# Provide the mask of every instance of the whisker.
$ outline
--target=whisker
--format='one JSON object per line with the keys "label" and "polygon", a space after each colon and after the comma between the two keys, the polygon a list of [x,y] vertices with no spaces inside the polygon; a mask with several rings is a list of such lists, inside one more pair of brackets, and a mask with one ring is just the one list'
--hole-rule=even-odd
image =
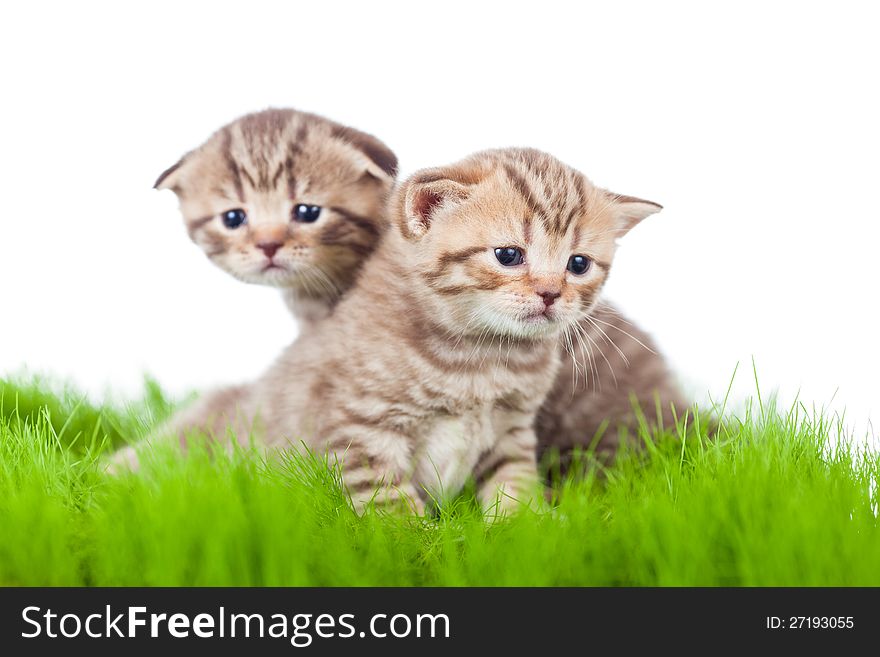
{"label": "whisker", "polygon": [[606,342],[608,342],[619,354],[627,367],[630,367],[630,363],[628,358],[620,348],[600,326],[593,321],[588,315],[585,320],[589,321],[593,328],[599,332]]}
{"label": "whisker", "polygon": [[601,320],[597,318],[593,317],[593,320],[610,327],[615,329],[631,338],[641,346],[653,354],[658,353],[646,345],[640,340],[630,333],[611,323]]}
{"label": "whisker", "polygon": [[567,326],[563,331],[563,335],[564,341],[563,345],[564,349],[569,356],[573,365],[572,380],[572,396],[577,388],[578,379],[581,369],[581,365],[575,353],[572,337],[570,333],[571,327]]}
{"label": "whisker", "polygon": [[[588,340],[594,344],[605,362],[612,376],[616,388],[619,386],[618,381],[613,367],[601,346],[594,342],[587,332],[583,328],[582,326],[578,325],[580,329],[584,331],[584,335]],[[608,340],[611,345],[617,349],[627,366],[629,368],[629,363],[622,351],[612,342]]]}
{"label": "whisker", "polygon": [[[592,348],[592,342],[581,327],[579,323],[574,323],[575,332],[574,334],[582,348],[587,350],[589,354],[589,359],[590,371],[593,376],[594,385],[594,389],[598,389],[601,393],[601,381]],[[585,343],[582,337],[586,337],[588,341]]]}

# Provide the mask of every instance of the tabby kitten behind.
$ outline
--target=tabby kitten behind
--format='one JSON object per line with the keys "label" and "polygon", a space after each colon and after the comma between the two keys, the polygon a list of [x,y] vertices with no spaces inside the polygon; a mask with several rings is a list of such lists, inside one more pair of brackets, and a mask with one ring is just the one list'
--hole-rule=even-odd
{"label": "tabby kitten behind", "polygon": [[[335,453],[343,462],[343,479],[358,509],[375,499],[387,503],[404,499],[420,510],[426,501],[457,493],[469,477],[476,478],[479,498],[486,507],[506,509],[533,493],[537,484],[535,416],[559,369],[559,336],[591,312],[610,269],[618,237],[660,207],[653,203],[611,194],[593,186],[583,175],[548,155],[527,148],[481,152],[451,166],[420,171],[397,188],[390,208],[391,226],[352,289],[321,327],[297,340],[255,386],[250,412],[261,419],[259,431],[267,445],[286,448],[304,440],[311,449]],[[538,180],[549,202],[538,208],[528,187]]]}
{"label": "tabby kitten behind", "polygon": [[397,157],[377,138],[316,115],[289,109],[269,109],[242,117],[217,131],[204,143],[160,175],[154,187],[175,191],[189,235],[213,263],[243,282],[282,287],[289,306],[300,319],[313,320],[322,317],[352,283],[360,262],[371,253],[384,229],[384,205],[396,175]]}
{"label": "tabby kitten behind", "polygon": [[[328,314],[341,295],[353,284],[361,262],[371,253],[385,229],[384,207],[396,174],[397,159],[393,152],[375,137],[313,114],[287,109],[270,109],[244,116],[214,132],[206,141],[160,175],[154,187],[175,191],[189,236],[215,265],[242,281],[278,287],[304,331]],[[183,441],[186,434],[196,431],[223,437],[228,424],[241,417],[240,409],[247,406],[252,387],[246,383],[209,392],[174,416],[156,435],[171,434]],[[133,447],[118,451],[113,460],[115,465],[137,466]]]}

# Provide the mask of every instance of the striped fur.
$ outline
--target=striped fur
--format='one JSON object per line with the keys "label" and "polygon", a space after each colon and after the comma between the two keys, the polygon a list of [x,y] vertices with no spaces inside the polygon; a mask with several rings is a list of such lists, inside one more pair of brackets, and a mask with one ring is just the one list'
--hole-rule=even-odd
{"label": "striped fur", "polygon": [[[385,228],[383,208],[396,174],[397,159],[389,148],[372,136],[312,114],[289,109],[271,109],[244,116],[214,133],[207,141],[162,174],[155,183],[156,189],[171,189],[177,194],[188,233],[213,263],[244,282],[280,287],[294,314],[311,321],[326,314],[344,290],[351,286],[363,260],[371,253]],[[298,204],[322,206],[321,216],[314,224],[292,221],[293,207]],[[223,211],[242,208],[247,214],[247,224],[235,229],[226,228],[220,219]],[[270,259],[258,244],[276,242],[278,250]]]}
{"label": "striped fur", "polygon": [[[217,130],[207,141],[159,175],[154,188],[175,191],[189,236],[217,266],[244,282],[280,287],[285,300],[306,331],[324,317],[349,287],[386,229],[384,207],[396,174],[397,158],[391,150],[375,137],[316,115],[289,109],[270,109],[245,116]],[[223,437],[229,424],[246,436],[251,421],[241,419],[251,405],[252,387],[243,384],[209,392],[158,430],[156,437],[174,436],[183,441],[195,431]],[[310,224],[292,221],[293,207],[299,203],[323,207],[318,221]],[[222,225],[221,213],[237,207],[247,212],[247,224],[233,230]],[[135,450],[127,447],[113,457],[114,468],[136,464]],[[269,241],[279,246],[271,258],[257,245]]]}
{"label": "striped fur", "polygon": [[[343,478],[355,504],[404,502],[419,511],[427,501],[457,493],[469,478],[477,479],[479,497],[488,510],[505,510],[530,497],[537,485],[535,418],[559,368],[559,334],[592,310],[614,257],[615,241],[633,222],[659,209],[650,203],[622,203],[552,157],[532,150],[511,149],[481,153],[449,167],[421,171],[399,186],[390,205],[391,230],[387,232],[353,288],[320,327],[297,340],[254,387],[252,414],[260,416],[259,434],[269,447],[291,447],[302,441],[312,449],[331,452],[343,462]],[[504,268],[494,256],[495,247],[516,246],[526,251],[526,264]],[[578,277],[565,269],[572,254],[583,254],[603,264]],[[540,293],[552,288],[560,296],[547,308]]]}

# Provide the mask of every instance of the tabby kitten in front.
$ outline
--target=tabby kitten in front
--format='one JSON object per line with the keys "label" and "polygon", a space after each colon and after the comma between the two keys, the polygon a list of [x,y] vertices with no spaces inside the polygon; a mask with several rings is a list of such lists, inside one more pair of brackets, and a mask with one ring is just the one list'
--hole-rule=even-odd
{"label": "tabby kitten in front", "polygon": [[[390,204],[390,227],[351,290],[326,321],[294,343],[256,385],[251,412],[260,417],[262,437],[269,446],[295,446],[301,439],[314,450],[336,454],[343,464],[343,480],[358,509],[373,499],[385,503],[406,500],[419,511],[426,501],[457,493],[469,477],[475,477],[479,498],[486,507],[506,509],[537,491],[535,417],[556,376],[560,361],[559,336],[591,312],[610,270],[618,237],[661,207],[650,202],[611,194],[592,185],[582,174],[541,152],[524,148],[481,152],[451,166],[420,171],[398,187]],[[547,202],[539,206],[530,190],[537,184]]]}
{"label": "tabby kitten in front", "polygon": [[[326,315],[352,283],[362,262],[373,250],[385,228],[384,207],[396,174],[397,158],[389,148],[375,137],[316,115],[289,109],[271,109],[244,116],[216,131],[210,138],[160,175],[154,188],[175,191],[189,236],[215,265],[244,282],[278,287],[304,332]],[[225,435],[226,425],[235,421],[252,390],[248,384],[211,391],[172,418],[156,435],[175,434],[182,440],[186,434],[195,430],[218,436]],[[113,457],[117,464],[137,465],[133,448],[126,448]]]}

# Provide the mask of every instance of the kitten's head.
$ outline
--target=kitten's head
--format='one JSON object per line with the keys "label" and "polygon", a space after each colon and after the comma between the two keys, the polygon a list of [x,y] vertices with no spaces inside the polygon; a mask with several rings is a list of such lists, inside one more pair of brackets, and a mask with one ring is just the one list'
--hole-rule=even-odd
{"label": "kitten's head", "polygon": [[613,194],[592,185],[585,176],[545,153],[529,149],[504,149],[478,153],[452,166],[419,171],[397,189],[393,206],[398,229],[408,243],[407,250],[413,260],[417,283],[431,302],[433,315],[455,333],[508,335],[523,338],[538,338],[554,334],[582,319],[593,306],[608,275],[616,247],[616,240],[645,217],[662,209],[649,201]]}
{"label": "kitten's head", "polygon": [[244,282],[291,288],[312,298],[333,300],[350,285],[362,261],[374,248],[385,227],[384,204],[396,175],[397,160],[393,152],[376,138],[317,116],[293,110],[272,109],[245,116],[215,132],[208,140],[162,174],[154,185],[158,189],[171,189],[177,194],[190,237],[216,265]]}

